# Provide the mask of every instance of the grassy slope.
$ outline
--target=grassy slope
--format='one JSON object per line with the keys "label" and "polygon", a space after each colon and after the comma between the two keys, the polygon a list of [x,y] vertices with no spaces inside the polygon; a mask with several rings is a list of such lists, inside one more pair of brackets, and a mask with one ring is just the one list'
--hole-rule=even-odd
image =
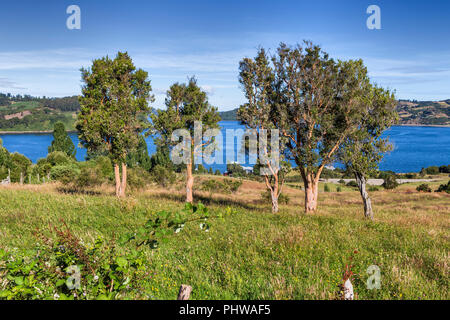
{"label": "grassy slope", "polygon": [[[356,276],[354,286],[359,299],[449,299],[449,218],[450,194],[423,194],[416,192],[414,185],[404,185],[392,192],[382,191],[372,193],[375,210],[376,222],[364,221],[359,195],[356,191],[320,193],[320,210],[314,215],[302,215],[303,194],[300,190],[285,188],[291,199],[290,205],[282,205],[280,215],[271,214],[269,205],[261,203],[259,194],[265,189],[262,184],[246,181],[236,195],[215,195],[208,205],[213,211],[224,210],[230,205],[238,212],[232,217],[227,217],[225,222],[213,221],[210,233],[201,233],[197,225],[188,227],[183,232],[173,235],[168,243],[153,251],[148,250],[148,260],[156,272],[149,280],[149,298],[175,299],[179,284],[184,283],[194,286],[192,299],[332,299],[336,297],[337,288],[350,255],[357,250],[352,262]],[[99,235],[108,239],[143,224],[151,213],[162,209],[177,210],[183,206],[182,185],[169,191],[155,187],[143,192],[132,194],[125,200],[116,200],[111,194],[111,190],[103,190],[101,195],[72,195],[60,193],[55,185],[39,186],[18,186],[0,187],[0,247],[30,247],[36,242],[32,234],[36,229],[47,230],[49,225],[60,225],[63,218],[71,229],[86,242],[92,242]],[[367,290],[365,283],[367,278],[366,269],[373,264],[379,265],[382,273],[382,286],[380,290]],[[197,198],[208,199],[209,193],[198,193]]]}

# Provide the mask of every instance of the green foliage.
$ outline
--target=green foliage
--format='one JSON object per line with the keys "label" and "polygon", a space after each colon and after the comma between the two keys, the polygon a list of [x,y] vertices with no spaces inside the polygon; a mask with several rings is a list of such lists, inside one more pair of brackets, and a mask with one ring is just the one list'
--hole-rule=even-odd
{"label": "green foliage", "polygon": [[14,182],[18,182],[20,181],[21,173],[23,178],[24,178],[31,172],[32,164],[31,160],[25,156],[21,154],[17,153],[13,153],[11,154],[10,155],[10,161],[11,167],[10,165],[11,173],[11,181]]}
{"label": "green foliage", "polygon": [[444,165],[439,167],[439,172],[442,173],[450,173],[450,165]]}
{"label": "green foliage", "polygon": [[63,183],[63,184],[67,184],[74,183],[80,173],[80,170],[77,165],[73,164],[65,164],[63,165],[57,165],[51,168],[50,173],[50,178],[53,180],[59,181]]}
{"label": "green foliage", "polygon": [[397,177],[394,175],[387,175],[384,180],[384,181],[382,185],[385,189],[390,190],[397,188],[399,184],[398,183],[396,179]]}
{"label": "green foliage", "polygon": [[128,175],[127,180],[129,185],[131,189],[136,190],[144,189],[149,183],[151,180],[151,174],[143,168],[141,167],[136,167],[134,168],[128,169]]}
{"label": "green foliage", "polygon": [[432,190],[428,184],[425,183],[420,185],[416,188],[417,191],[422,192],[432,192]]}
{"label": "green foliage", "polygon": [[347,187],[358,188],[358,185],[356,181],[352,180],[347,183],[346,184]]}
{"label": "green foliage", "polygon": [[161,165],[157,165],[152,169],[151,173],[152,179],[159,185],[165,187],[167,187],[175,183],[176,179],[176,175],[175,172]]}
{"label": "green foliage", "polygon": [[107,246],[101,238],[97,238],[93,246],[87,247],[68,230],[55,230],[57,237],[56,241],[42,236],[35,249],[26,251],[14,251],[10,252],[0,249],[0,272],[3,276],[3,280],[0,284],[0,299],[15,300],[44,299],[67,300],[88,300],[97,299],[102,300],[121,299],[132,290],[142,290],[140,284],[148,271],[144,263],[145,259],[142,253],[135,250],[120,254],[113,244]]}
{"label": "green foliage", "polygon": [[[265,190],[267,191],[261,193],[261,199],[266,203],[271,203],[272,201],[272,199],[271,194],[269,190]],[[289,204],[290,200],[290,198],[288,195],[281,193],[278,198],[278,203],[281,204]]]}
{"label": "green foliage", "polygon": [[57,122],[54,127],[53,135],[54,139],[51,144],[48,148],[48,153],[53,153],[51,152],[59,151],[63,152],[69,156],[75,158],[76,153],[76,149],[71,139],[67,133],[63,122]]}
{"label": "green foliage", "polygon": [[344,184],[346,184],[345,180],[341,179],[337,182],[340,184],[346,185]]}
{"label": "green foliage", "polygon": [[150,171],[152,167],[152,162],[148,153],[148,148],[147,144],[143,135],[139,135],[139,140],[138,145],[136,150],[129,153],[128,152],[127,159],[127,166],[131,168],[140,167],[147,171]]}
{"label": "green foliage", "polygon": [[228,163],[227,166],[227,172],[229,176],[240,178],[238,177],[246,177],[247,175],[246,171],[243,168],[239,163]]}
{"label": "green foliage", "polygon": [[151,89],[150,81],[147,80],[148,73],[135,67],[131,59],[127,53],[118,52],[117,56],[113,60],[108,57],[94,60],[90,69],[82,69],[82,79],[84,84],[82,88],[82,95],[79,100],[81,108],[76,125],[80,141],[88,151],[106,151],[114,163],[125,163],[128,152],[135,150],[139,143],[139,133],[145,129],[146,125],[143,121],[141,115],[146,116],[150,110],[147,101],[153,101],[153,96],[150,95]]}
{"label": "green foliage", "polygon": [[214,173],[214,175],[219,176],[221,176],[223,174],[220,172],[221,171],[217,169]]}
{"label": "green foliage", "polygon": [[379,191],[379,188],[376,186],[372,186],[374,185],[368,187],[368,189],[369,192],[374,192]]}
{"label": "green foliage", "polygon": [[336,191],[337,192],[342,192],[342,187],[341,186],[337,186]]}
{"label": "green foliage", "polygon": [[447,184],[441,184],[437,190],[435,191],[438,192],[443,192],[450,193],[450,182],[449,180]]}
{"label": "green foliage", "polygon": [[208,172],[206,168],[201,164],[199,164],[198,163],[197,168],[195,172],[197,174],[207,174]]}
{"label": "green foliage", "polygon": [[[160,147],[171,148],[181,142],[172,140],[172,133],[178,129],[185,129],[189,133],[189,137],[183,137],[185,143],[182,149],[192,161],[201,148],[215,147],[215,142],[213,138],[209,138],[203,139],[205,131],[209,129],[219,128],[218,122],[220,121],[220,117],[217,111],[217,108],[210,105],[207,95],[198,85],[197,80],[193,77],[185,84],[175,83],[168,89],[165,103],[166,105],[166,110],[159,110],[151,115],[152,123],[152,129],[150,133],[154,138],[155,143]],[[200,137],[202,146],[194,147],[194,126],[196,121],[200,121],[202,124],[201,132],[202,136]],[[168,152],[167,148],[164,152]]]}
{"label": "green foliage", "polygon": [[158,145],[156,151],[156,153],[152,155],[151,160],[151,170],[157,166],[161,166],[173,171],[175,167],[170,158],[170,150],[168,146],[166,145]]}
{"label": "green foliage", "polygon": [[74,162],[73,158],[70,157],[65,153],[61,151],[55,151],[48,154],[45,160],[48,163],[52,166],[61,165],[66,165]]}

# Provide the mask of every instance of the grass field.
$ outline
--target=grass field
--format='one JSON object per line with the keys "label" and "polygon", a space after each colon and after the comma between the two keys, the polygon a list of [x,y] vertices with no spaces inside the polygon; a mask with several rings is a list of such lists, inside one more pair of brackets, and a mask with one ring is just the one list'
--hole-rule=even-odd
{"label": "grass field", "polygon": [[[344,270],[347,264],[353,264],[353,283],[357,299],[449,299],[450,195],[441,193],[418,193],[414,184],[403,185],[392,191],[379,191],[371,193],[375,214],[375,222],[366,221],[363,217],[361,200],[358,191],[320,192],[318,213],[308,215],[303,214],[303,191],[292,188],[285,189],[291,200],[288,205],[281,205],[280,213],[274,216],[270,211],[270,204],[262,203],[260,195],[265,189],[263,184],[245,180],[236,195],[217,194],[199,193],[195,195],[214,212],[234,210],[234,214],[226,217],[224,221],[212,220],[210,232],[200,232],[198,225],[189,225],[181,233],[170,235],[170,240],[155,250],[145,249],[147,261],[154,273],[148,279],[148,291],[128,298],[159,299],[175,299],[180,284],[190,284],[193,288],[192,299],[336,299]],[[131,193],[126,200],[117,200],[109,188],[103,188],[99,194],[64,194],[56,183],[38,186],[0,186],[0,248],[31,248],[36,242],[34,231],[47,232],[49,225],[61,225],[62,218],[72,231],[86,243],[92,243],[98,235],[109,240],[142,225],[151,215],[160,210],[178,211],[183,207],[182,185],[166,190],[155,186],[143,191]],[[381,290],[366,288],[367,268],[376,264],[381,270]],[[432,188],[436,190],[438,183],[431,183]]]}

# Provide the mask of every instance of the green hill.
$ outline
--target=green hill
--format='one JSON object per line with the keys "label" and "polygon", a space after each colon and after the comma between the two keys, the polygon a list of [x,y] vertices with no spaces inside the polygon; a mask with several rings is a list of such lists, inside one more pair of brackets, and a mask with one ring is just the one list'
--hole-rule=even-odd
{"label": "green hill", "polygon": [[[39,97],[5,94],[0,93],[0,131],[52,131],[55,123],[59,121],[63,122],[68,130],[75,130],[75,126],[76,114],[80,108],[77,96],[57,98]],[[399,100],[397,108],[400,118],[399,124],[404,125],[441,125],[450,126],[450,99],[441,101],[429,101]],[[237,112],[237,108],[229,111],[219,112],[223,121],[232,121],[236,120]]]}
{"label": "green hill", "polygon": [[18,95],[16,96],[0,94],[0,131],[48,131],[52,130],[55,123],[59,121],[63,122],[68,130],[75,130],[74,124],[76,117],[76,113],[79,109],[79,105],[77,96],[58,98],[42,98]]}

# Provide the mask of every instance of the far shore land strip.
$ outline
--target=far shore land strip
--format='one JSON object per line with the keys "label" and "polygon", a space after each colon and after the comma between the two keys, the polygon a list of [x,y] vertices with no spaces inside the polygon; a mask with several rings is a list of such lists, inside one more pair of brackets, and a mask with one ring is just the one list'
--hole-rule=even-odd
{"label": "far shore land strip", "polygon": [[[0,131],[0,135],[4,135],[23,134],[52,134],[54,130],[45,130],[41,131],[31,130],[29,131]],[[435,127],[450,128],[450,125],[435,125],[415,124],[398,124],[391,127],[393,127],[399,126],[400,127]],[[67,130],[68,133],[77,133],[77,131],[75,130]],[[236,120],[222,120],[223,122],[234,121],[238,121]]]}

